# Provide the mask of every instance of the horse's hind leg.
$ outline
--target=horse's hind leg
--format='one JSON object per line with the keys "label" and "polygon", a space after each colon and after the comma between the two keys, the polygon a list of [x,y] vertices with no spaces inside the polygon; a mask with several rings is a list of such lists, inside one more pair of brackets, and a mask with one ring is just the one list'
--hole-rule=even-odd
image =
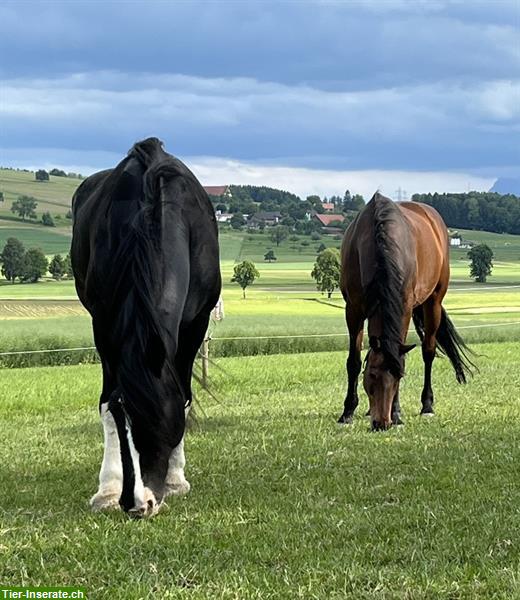
{"label": "horse's hind leg", "polygon": [[421,415],[434,415],[433,405],[434,401],[434,396],[431,383],[432,366],[436,351],[436,334],[440,325],[442,313],[441,302],[435,296],[431,296],[422,306],[424,322],[424,337],[422,343],[422,355],[424,363],[424,383],[421,398],[422,407],[421,411]]}
{"label": "horse's hind leg", "polygon": [[[194,360],[203,341],[208,327],[209,315],[198,316],[188,327],[180,327],[178,349],[176,354],[175,365],[183,390],[186,401],[190,404],[192,399],[191,383]],[[185,477],[184,470],[186,461],[184,451],[184,434],[181,441],[173,450],[170,456],[168,471],[166,479],[166,495],[184,495],[188,493],[191,487]],[[189,411],[189,405],[184,411],[187,419]]]}
{"label": "horse's hind leg", "polygon": [[364,318],[360,313],[347,304],[346,313],[346,318],[349,335],[349,352],[346,365],[348,380],[347,394],[344,403],[344,409],[342,414],[337,423],[346,424],[352,423],[354,413],[358,404],[358,397],[357,393],[358,379],[361,368],[361,352],[363,337],[363,328]]}
{"label": "horse's hind leg", "polygon": [[90,503],[91,508],[96,511],[115,507],[119,507],[119,500],[121,495],[123,475],[118,433],[114,419],[108,408],[108,401],[114,389],[114,385],[105,362],[102,358],[103,374],[103,388],[100,400],[100,414],[103,426],[104,436],[104,452],[99,477],[99,488],[95,495],[91,498]]}

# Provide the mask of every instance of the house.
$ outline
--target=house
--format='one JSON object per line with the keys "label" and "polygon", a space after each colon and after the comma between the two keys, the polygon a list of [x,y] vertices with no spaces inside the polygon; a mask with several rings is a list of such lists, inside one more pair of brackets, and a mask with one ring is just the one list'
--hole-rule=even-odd
{"label": "house", "polygon": [[233,218],[233,214],[229,213],[223,213],[219,210],[217,210],[215,214],[216,215],[216,219],[218,223],[230,223],[232,216]]}
{"label": "house", "polygon": [[462,242],[461,237],[457,236],[452,236],[454,237],[450,237],[450,246],[455,247],[460,247]]}
{"label": "house", "polygon": [[341,214],[318,214],[318,213],[313,216],[313,219],[317,221],[322,227],[330,227],[331,223],[337,222],[342,223],[345,221],[345,216]]}
{"label": "house", "polygon": [[281,213],[277,211],[271,211],[269,212],[259,212],[252,215],[247,222],[248,227],[255,228],[260,228],[261,225],[269,227],[277,225],[282,219]]}
{"label": "house", "polygon": [[335,204],[333,203],[326,203],[322,202],[322,206],[325,212],[329,213],[333,213],[335,209]]}
{"label": "house", "polygon": [[231,198],[232,194],[228,185],[222,186],[204,186],[204,189],[210,197],[218,197],[223,196]]}

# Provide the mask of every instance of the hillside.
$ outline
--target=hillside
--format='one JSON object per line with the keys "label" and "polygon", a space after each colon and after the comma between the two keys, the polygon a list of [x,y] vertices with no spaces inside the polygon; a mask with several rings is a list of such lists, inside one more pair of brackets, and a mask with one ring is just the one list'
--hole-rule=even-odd
{"label": "hillside", "polygon": [[65,215],[70,209],[72,196],[81,182],[81,179],[50,176],[50,181],[36,182],[33,172],[17,171],[6,169],[0,169],[0,190],[4,196],[4,201],[0,209],[0,215],[6,214],[12,216],[10,209],[12,202],[22,195],[33,196],[38,202],[37,213],[39,218],[43,212],[49,212],[53,215]]}

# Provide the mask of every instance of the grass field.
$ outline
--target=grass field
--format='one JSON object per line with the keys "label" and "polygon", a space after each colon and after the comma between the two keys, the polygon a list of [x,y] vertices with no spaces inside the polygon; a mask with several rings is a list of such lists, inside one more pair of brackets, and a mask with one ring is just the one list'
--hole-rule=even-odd
{"label": "grass field", "polygon": [[[310,275],[319,244],[336,247],[341,243],[336,236],[322,236],[318,241],[306,236],[292,236],[277,247],[270,239],[269,232],[253,233],[225,230],[220,233],[223,283],[226,319],[212,328],[211,355],[223,356],[335,350],[345,349],[346,341],[342,301],[337,291],[330,302],[315,290],[315,284]],[[78,304],[73,281],[55,282],[46,280],[34,285],[0,283],[0,365],[13,366],[60,362],[67,364],[92,359],[90,351],[26,356],[2,356],[2,352],[16,352],[26,350],[83,347],[92,345],[90,319]],[[466,254],[467,250],[451,250],[452,272],[451,287],[445,304],[464,337],[470,342],[520,340],[520,237],[460,230],[463,239],[489,243],[495,254],[495,267],[487,285],[478,286],[470,280]],[[6,194],[5,208],[10,205],[11,195],[26,193],[35,196],[42,202],[55,200],[68,206],[78,180],[52,177],[50,184],[34,182],[34,174],[0,170],[0,185]],[[0,247],[10,235],[21,239],[26,247],[37,246],[49,255],[68,252],[70,242],[70,226],[50,228],[33,223],[23,223],[0,215]],[[230,282],[235,263],[244,259],[254,260],[260,272],[260,278],[247,291],[247,299],[243,301],[239,288]],[[267,249],[273,249],[278,260],[270,264],[262,260]]]}
{"label": "grass field", "polygon": [[22,195],[33,196],[38,202],[37,213],[50,212],[52,216],[59,215],[64,216],[70,209],[71,199],[75,191],[81,182],[81,179],[50,176],[50,180],[43,182],[36,181],[34,173],[4,169],[0,169],[0,189],[4,194],[3,210],[9,210],[12,202]]}
{"label": "grass field", "polygon": [[200,395],[199,421],[187,440],[187,474],[193,489],[185,499],[169,499],[167,508],[152,521],[132,522],[119,513],[92,515],[86,502],[94,490],[103,448],[96,407],[101,378],[98,365],[32,369],[3,371],[1,380],[0,433],[3,443],[0,479],[2,483],[0,573],[3,585],[84,585],[92,598],[286,599],[506,599],[519,598],[520,548],[515,537],[520,524],[517,466],[520,459],[520,420],[516,404],[520,382],[518,342],[478,346],[480,374],[466,387],[457,386],[446,360],[435,361],[433,386],[437,393],[437,417],[426,421],[417,416],[422,375],[419,351],[412,352],[402,390],[405,428],[371,435],[362,414],[366,402],[363,398],[357,421],[348,429],[335,425],[344,394],[343,353],[334,353],[222,359],[213,373],[219,400]]}

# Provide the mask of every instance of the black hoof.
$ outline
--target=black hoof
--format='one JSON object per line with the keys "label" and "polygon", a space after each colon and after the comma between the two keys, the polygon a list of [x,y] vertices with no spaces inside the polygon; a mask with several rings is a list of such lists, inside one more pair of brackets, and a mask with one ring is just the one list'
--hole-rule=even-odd
{"label": "black hoof", "polygon": [[401,419],[399,414],[394,414],[396,415],[392,415],[392,421],[393,425],[397,426],[404,425],[404,421]]}
{"label": "black hoof", "polygon": [[371,428],[373,432],[380,431],[384,431],[388,430],[391,426],[391,423],[390,425],[386,425],[377,421],[372,421],[372,425]]}
{"label": "black hoof", "polygon": [[338,424],[352,424],[353,422],[353,415],[348,415],[342,414],[338,420]]}

